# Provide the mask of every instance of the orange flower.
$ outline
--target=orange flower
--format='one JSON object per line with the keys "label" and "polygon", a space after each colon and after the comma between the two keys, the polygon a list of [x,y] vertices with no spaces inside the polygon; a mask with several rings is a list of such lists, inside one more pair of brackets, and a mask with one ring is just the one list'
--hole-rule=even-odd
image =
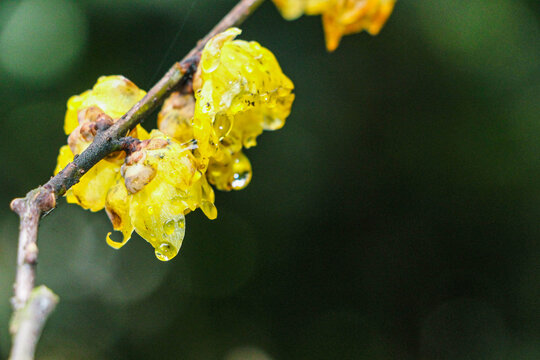
{"label": "orange flower", "polygon": [[281,12],[284,18],[291,20],[297,18],[303,13],[309,15],[314,15],[321,14],[325,33],[326,43],[328,51],[334,51],[338,46],[342,36],[360,32],[364,30],[373,35],[378,34],[390,15],[397,0],[273,0],[276,5]]}
{"label": "orange flower", "polygon": [[390,15],[395,4],[395,0],[336,0],[333,5],[322,14],[322,18],[326,41],[328,51],[334,51],[338,46],[342,36],[360,32],[364,30],[373,35],[377,35],[380,31]]}

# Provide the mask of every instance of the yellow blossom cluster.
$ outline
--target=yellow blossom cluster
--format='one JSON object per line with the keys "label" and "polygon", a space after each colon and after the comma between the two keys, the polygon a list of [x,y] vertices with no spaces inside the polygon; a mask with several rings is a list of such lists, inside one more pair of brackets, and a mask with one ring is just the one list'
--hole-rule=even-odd
{"label": "yellow blossom cluster", "polygon": [[213,219],[217,218],[217,211],[214,205],[214,192],[201,172],[197,170],[196,161],[192,152],[192,147],[180,144],[157,130],[153,130],[150,134],[149,139],[141,143],[138,150],[133,152],[126,158],[116,182],[107,195],[105,209],[113,224],[113,228],[122,232],[124,236],[122,243],[116,243],[107,237],[109,245],[118,248],[125,244],[134,229],[155,248],[156,256],[161,260],[169,260],[177,254],[183,240],[185,231],[185,222],[184,215],[200,207],[208,218]]}
{"label": "yellow blossom cluster", "polygon": [[[289,78],[285,76],[273,54],[256,42],[233,40],[241,31],[236,28],[231,28],[210,40],[205,46],[193,84],[195,99],[184,96],[177,95],[167,102],[158,120],[160,130],[180,141],[186,141],[191,135],[197,143],[196,155],[200,162],[200,168],[207,170],[208,181],[221,190],[241,190],[249,184],[251,177],[251,165],[249,159],[241,152],[243,147],[248,148],[256,145],[256,138],[265,130],[275,130],[281,128],[290,112],[291,106],[294,99],[293,84]],[[170,102],[190,105],[169,115],[174,109]],[[192,117],[192,127],[186,125]]]}
{"label": "yellow blossom cluster", "polygon": [[338,46],[342,36],[360,32],[364,30],[373,35],[378,34],[393,10],[396,0],[273,0],[285,19],[291,20],[295,19],[303,14],[310,15],[322,15],[322,20],[325,34],[327,50],[334,51]]}
{"label": "yellow blossom cluster", "polygon": [[[64,126],[65,133],[69,135],[68,144],[61,148],[55,171],[55,175],[72,161],[75,155],[78,155],[88,147],[93,140],[97,130],[94,125],[101,121],[112,123],[144,96],[145,92],[137,88],[137,86],[127,79],[121,76],[101,76],[93,88],[73,97],[68,100]],[[125,157],[123,153],[116,153],[100,161],[85,174],[78,183],[67,191],[66,196],[68,202],[77,204],[84,208],[95,212],[104,209],[107,191],[114,182]],[[148,133],[139,125],[129,135],[139,139],[148,138]]]}
{"label": "yellow blossom cluster", "polygon": [[[105,209],[114,229],[122,233],[123,239],[117,243],[107,234],[107,243],[114,248],[121,248],[135,231],[153,246],[158,259],[165,261],[173,258],[178,252],[185,234],[185,214],[200,208],[210,220],[217,217],[212,184],[219,190],[243,189],[251,180],[251,164],[241,149],[256,145],[256,138],[264,130],[273,130],[281,128],[289,114],[294,97],[292,82],[283,73],[273,54],[257,43],[234,40],[241,30],[232,28],[210,39],[202,52],[199,66],[193,80],[193,92],[184,94],[175,92],[165,101],[158,117],[158,128],[148,133],[139,125],[128,135],[134,139],[126,151],[114,153],[97,163],[66,194],[67,201],[94,211]],[[101,77],[93,88],[69,99],[64,127],[69,143],[61,148],[55,173],[59,172],[91,143],[99,130],[110,126],[142,98],[146,93],[122,76]]]}

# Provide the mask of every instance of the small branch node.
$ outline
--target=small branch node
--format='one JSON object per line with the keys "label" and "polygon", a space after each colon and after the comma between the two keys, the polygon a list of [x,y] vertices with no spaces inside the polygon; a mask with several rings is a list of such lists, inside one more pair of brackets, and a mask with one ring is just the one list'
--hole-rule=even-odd
{"label": "small branch node", "polygon": [[126,155],[128,156],[132,153],[138,151],[141,143],[141,140],[131,137],[123,137],[118,140],[119,145],[121,150],[125,151]]}
{"label": "small branch node", "polygon": [[38,248],[36,244],[34,243],[30,243],[26,246],[25,251],[25,262],[29,264],[34,265],[37,263],[38,251],[39,253]]}
{"label": "small branch node", "polygon": [[48,186],[40,187],[40,191],[41,190],[36,199],[37,205],[41,213],[45,213],[55,208],[56,206],[56,197],[53,191]]}
{"label": "small branch node", "polygon": [[17,215],[22,216],[24,213],[27,206],[27,199],[26,197],[24,198],[17,198],[13,200],[10,204],[10,207]]}

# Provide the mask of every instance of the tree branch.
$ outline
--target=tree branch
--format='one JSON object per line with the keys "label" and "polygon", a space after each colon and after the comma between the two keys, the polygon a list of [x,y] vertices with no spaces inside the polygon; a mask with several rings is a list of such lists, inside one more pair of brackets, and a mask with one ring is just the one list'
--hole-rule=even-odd
{"label": "tree branch", "polygon": [[13,344],[10,360],[33,359],[35,348],[44,323],[58,301],[56,295],[46,288],[34,289],[37,258],[38,254],[37,233],[40,217],[55,208],[57,199],[78,182],[83,175],[107,155],[122,148],[125,144],[120,139],[152,113],[172,91],[186,87],[190,82],[197,68],[203,48],[210,38],[230,27],[240,25],[265,0],[241,0],[188,54],[183,60],[174,64],[167,72],[148,92],[139,102],[109,128],[98,132],[89,147],[78,156],[60,172],[45,184],[29,192],[25,197],[12,200],[11,209],[20,216],[19,240],[16,278],[12,303],[14,312],[12,322],[20,325],[12,326]]}
{"label": "tree branch", "polygon": [[41,286],[34,289],[31,293],[26,306],[15,314],[10,325],[10,331],[13,337],[13,344],[10,355],[10,360],[30,360],[34,358],[35,351],[38,341],[47,318],[54,309],[58,302],[58,298],[51,290],[44,286]]}

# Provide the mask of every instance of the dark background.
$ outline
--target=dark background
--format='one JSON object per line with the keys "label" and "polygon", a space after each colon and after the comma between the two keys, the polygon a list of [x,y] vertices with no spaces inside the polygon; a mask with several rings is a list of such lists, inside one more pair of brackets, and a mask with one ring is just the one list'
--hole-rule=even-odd
{"label": "dark background", "polygon": [[[150,245],[136,235],[118,252],[105,245],[105,234],[112,229],[104,212],[92,213],[64,202],[41,223],[38,283],[48,284],[62,299],[48,323],[38,349],[38,359],[307,359],[540,359],[540,223],[540,137],[540,6],[536,0],[400,1],[384,30],[376,37],[363,34],[345,37],[335,54],[325,52],[320,17],[306,17],[286,23],[268,1],[244,24],[241,39],[256,40],[273,51],[286,74],[295,82],[297,99],[284,129],[261,136],[257,147],[247,151],[254,168],[253,182],[243,192],[217,193],[218,220],[209,221],[198,211],[187,216],[187,234],[180,255],[168,263],[158,262]],[[54,170],[58,148],[67,141],[62,128],[66,99],[91,87],[99,75],[122,74],[147,90],[175,60],[180,59],[236,2],[204,0],[130,1],[4,0],[0,2],[0,168],[0,355],[7,356],[9,339],[7,331],[16,252],[17,217],[7,208],[10,200],[45,182]],[[144,124],[147,129],[155,127],[155,117]]]}

